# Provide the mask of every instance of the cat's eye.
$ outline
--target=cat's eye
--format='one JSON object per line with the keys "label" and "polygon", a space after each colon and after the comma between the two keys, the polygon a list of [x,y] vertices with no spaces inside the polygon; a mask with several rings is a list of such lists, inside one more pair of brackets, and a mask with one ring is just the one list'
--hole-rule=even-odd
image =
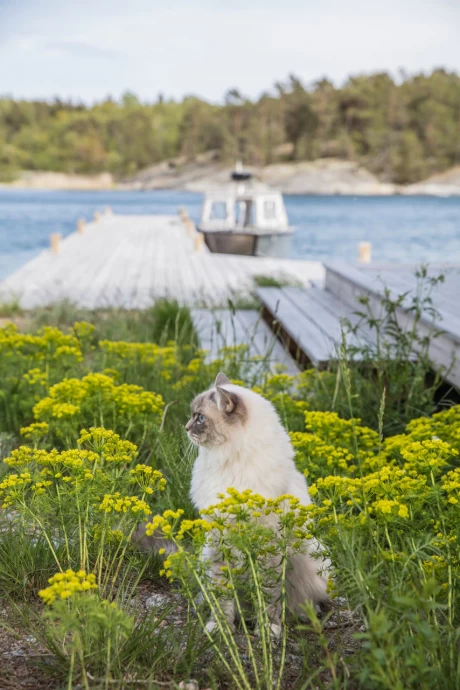
{"label": "cat's eye", "polygon": [[197,420],[199,424],[202,424],[205,420],[205,416],[202,414],[199,415]]}

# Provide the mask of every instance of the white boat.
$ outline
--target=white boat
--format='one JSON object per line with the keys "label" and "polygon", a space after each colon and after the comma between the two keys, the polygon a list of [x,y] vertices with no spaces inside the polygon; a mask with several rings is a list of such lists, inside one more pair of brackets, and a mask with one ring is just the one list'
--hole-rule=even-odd
{"label": "white boat", "polygon": [[202,208],[201,219],[197,229],[204,235],[205,241],[211,252],[266,257],[289,257],[294,228],[290,226],[281,192],[266,185],[253,181],[251,175],[237,166],[229,184],[206,193]]}

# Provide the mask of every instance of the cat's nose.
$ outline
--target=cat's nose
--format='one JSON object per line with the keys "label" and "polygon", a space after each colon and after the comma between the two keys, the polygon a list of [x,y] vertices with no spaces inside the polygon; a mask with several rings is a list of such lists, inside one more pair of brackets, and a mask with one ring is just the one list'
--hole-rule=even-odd
{"label": "cat's nose", "polygon": [[193,423],[193,422],[194,421],[190,420],[185,424],[185,428],[187,432],[191,427]]}

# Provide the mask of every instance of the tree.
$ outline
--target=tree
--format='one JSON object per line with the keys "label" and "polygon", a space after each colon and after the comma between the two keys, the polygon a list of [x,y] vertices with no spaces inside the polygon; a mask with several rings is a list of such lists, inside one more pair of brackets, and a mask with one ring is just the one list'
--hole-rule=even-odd
{"label": "tree", "polygon": [[293,144],[292,160],[297,158],[299,142],[303,136],[311,137],[315,134],[318,124],[318,118],[313,108],[311,95],[305,90],[300,81],[295,77],[292,74],[290,78],[291,84],[291,92],[285,99],[284,124],[287,141]]}

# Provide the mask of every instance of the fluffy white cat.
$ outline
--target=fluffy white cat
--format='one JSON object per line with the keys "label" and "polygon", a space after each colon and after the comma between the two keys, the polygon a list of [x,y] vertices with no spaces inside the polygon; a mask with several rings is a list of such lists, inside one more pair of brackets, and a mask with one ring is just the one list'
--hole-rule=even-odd
{"label": "fluffy white cat", "polygon": [[[213,387],[195,398],[191,406],[192,415],[186,426],[188,436],[200,449],[194,465],[191,486],[191,498],[198,511],[217,502],[219,493],[225,493],[230,486],[240,491],[250,489],[267,498],[275,498],[286,493],[295,496],[305,505],[311,502],[305,478],[296,468],[293,458],[294,452],[289,437],[281,424],[277,413],[271,403],[251,390],[232,384],[224,374],[219,374]],[[326,589],[327,581],[327,562],[311,558],[309,554],[318,545],[311,543],[306,546],[305,552],[293,554],[290,560],[287,583],[288,606],[291,611],[301,614],[301,608],[307,599],[317,604],[328,599]],[[272,633],[276,636],[280,634],[279,603],[275,596],[269,611]],[[203,556],[212,563],[211,574],[218,579],[221,564],[210,545]],[[234,602],[222,602],[229,624],[233,626],[235,615]],[[208,629],[212,630],[216,624],[211,620],[208,624]]]}

